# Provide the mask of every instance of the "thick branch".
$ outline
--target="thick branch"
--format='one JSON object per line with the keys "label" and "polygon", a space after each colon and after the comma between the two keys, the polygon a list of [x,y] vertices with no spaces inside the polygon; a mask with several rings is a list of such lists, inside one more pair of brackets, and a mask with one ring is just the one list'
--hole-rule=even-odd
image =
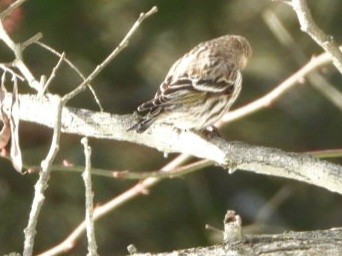
{"label": "thick branch", "polygon": [[143,254],[132,254],[135,256],[152,256],[156,255],[160,256],[183,255],[226,255],[247,256],[256,255],[279,256],[318,255],[324,255],[329,256],[342,255],[342,229],[340,228],[320,231],[300,232],[289,232],[277,235],[249,235],[240,243],[225,244],[202,248],[194,248],[171,252],[172,253],[163,253],[153,254],[149,253]]}
{"label": "thick branch", "polygon": [[[107,113],[96,112],[88,110],[64,107],[62,115],[62,132],[84,136],[105,139],[132,142],[155,148],[163,152],[170,153],[183,153],[210,160],[230,170],[241,169],[256,172],[262,174],[284,177],[301,181],[320,186],[332,191],[342,194],[342,167],[304,154],[288,153],[273,148],[259,147],[236,142],[229,142],[221,138],[213,138],[209,140],[196,133],[190,132],[180,132],[167,125],[153,126],[147,132],[140,134],[133,132],[126,132],[127,128],[131,126],[135,119],[134,115],[114,115]],[[35,95],[20,95],[21,106],[19,115],[22,120],[36,123],[50,127],[54,127],[55,123],[54,117],[50,113],[57,108],[54,103],[47,98],[39,98]],[[10,103],[11,94],[8,94],[4,104],[6,112]]]}

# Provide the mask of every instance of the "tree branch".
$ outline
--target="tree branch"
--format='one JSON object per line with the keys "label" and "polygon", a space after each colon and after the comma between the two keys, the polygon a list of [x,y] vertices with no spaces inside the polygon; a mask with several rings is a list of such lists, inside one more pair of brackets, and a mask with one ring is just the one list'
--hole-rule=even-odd
{"label": "tree branch", "polygon": [[[199,135],[191,132],[179,132],[168,126],[153,126],[146,132],[142,134],[126,131],[135,121],[135,115],[114,115],[107,113],[73,108],[63,107],[61,124],[62,132],[97,138],[132,142],[155,148],[165,153],[178,152],[213,161],[227,169],[244,169],[262,174],[285,177],[314,184],[335,192],[342,193],[341,167],[327,162],[318,160],[310,156],[292,153],[287,153],[269,148],[251,146],[240,143],[230,143],[220,138],[207,140]],[[331,61],[328,54],[322,54],[312,60],[300,70],[275,89],[260,99],[230,113],[231,120],[250,114],[273,101],[299,80],[316,68]],[[55,105],[51,103],[51,95],[44,97],[38,97],[34,95],[20,95],[21,106],[19,116],[22,120],[41,124],[53,128],[55,124],[55,120],[51,114],[55,109]],[[9,110],[11,96],[9,92],[3,103],[5,112]]]}
{"label": "tree branch", "polygon": [[27,0],[18,0],[16,1],[10,5],[9,5],[7,9],[3,11],[0,15],[0,19],[4,19],[9,15],[17,8],[25,2]]}
{"label": "tree branch", "polygon": [[[22,50],[23,50],[21,45],[16,43],[10,38],[3,25],[3,22],[0,18],[0,38],[11,50],[14,54],[15,56],[15,60],[13,61],[13,65],[18,68],[27,81],[30,87],[31,87],[37,91],[39,91],[42,89],[42,85],[38,82],[34,76],[24,62],[22,56]],[[19,4],[24,1],[18,1],[13,4],[18,3],[20,3]]]}
{"label": "tree branch", "polygon": [[[56,96],[55,95],[54,99],[54,104],[52,104],[50,114],[53,120],[52,128],[54,129],[52,140],[49,151],[45,159],[41,163],[41,171],[37,183],[36,181],[34,198],[31,207],[31,209],[27,226],[24,231],[25,236],[23,256],[31,256],[33,252],[34,240],[36,233],[36,227],[38,222],[38,218],[45,199],[44,193],[47,188],[51,170],[50,168],[58,152],[59,148],[59,143],[61,131],[61,120],[62,106],[60,97]],[[51,113],[55,113],[55,115],[51,115]]]}
{"label": "tree branch", "polygon": [[106,58],[102,63],[98,65],[88,77],[79,85],[73,90],[69,93],[64,96],[62,100],[65,104],[67,102],[85,89],[87,84],[91,81],[115,58],[122,50],[128,46],[129,40],[145,19],[156,13],[159,9],[155,6],[145,13],[141,13],[139,17],[135,23],[133,25],[126,35],[119,44]]}
{"label": "tree branch", "polygon": [[[342,194],[342,167],[325,161],[319,160],[311,156],[305,154],[287,153],[277,149],[254,146],[236,142],[229,142],[221,138],[217,138],[207,139],[198,134],[191,132],[180,132],[169,126],[163,125],[154,125],[146,132],[142,134],[126,131],[135,120],[134,115],[114,115],[107,113],[103,113],[82,109],[64,107],[61,120],[62,132],[97,138],[131,142],[155,148],[163,152],[170,153],[183,153],[213,161],[225,168],[233,170],[240,169],[251,171],[261,174],[279,176],[302,181],[319,186],[338,193]],[[48,98],[39,98],[34,95],[20,95],[21,106],[19,116],[23,120],[37,123],[54,128],[55,120],[51,114],[55,107]],[[7,111],[7,107],[9,100],[7,97],[4,102],[5,111]]]}
{"label": "tree branch", "polygon": [[133,256],[152,256],[156,255],[161,256],[184,255],[227,255],[246,256],[257,255],[280,256],[316,255],[342,255],[342,245],[341,241],[342,233],[342,228],[336,228],[334,229],[320,231],[298,232],[287,232],[283,234],[269,235],[247,235],[241,243],[229,243],[207,247],[192,248],[176,251],[169,253],[160,253],[156,254],[146,253],[141,253],[133,254]]}
{"label": "tree branch", "polygon": [[[275,13],[269,10],[265,10],[262,16],[265,22],[268,26],[271,31],[281,44],[287,48],[294,59],[301,65],[308,59],[304,52],[297,43],[285,26],[281,21],[276,15]],[[334,105],[342,111],[342,93],[331,84],[327,80],[326,78],[317,71],[310,73],[307,78],[311,85],[330,101]]]}
{"label": "tree branch", "polygon": [[[51,47],[46,44],[39,41],[35,41],[36,44],[46,50],[57,56],[61,59],[64,54],[63,60],[70,68],[76,72],[81,79],[85,80],[86,78],[81,71],[77,68],[75,64],[65,56],[64,53],[61,53],[57,51]],[[93,87],[89,82],[87,85],[94,98],[95,101],[102,113],[103,109],[103,108],[99,100]]]}
{"label": "tree branch", "polygon": [[[330,56],[326,53],[313,58],[305,65],[300,69],[284,81],[282,83],[269,93],[262,97],[245,106],[233,111],[228,112],[223,118],[222,121],[224,123],[233,121],[246,116],[253,113],[262,108],[268,106],[272,103],[281,95],[296,85],[298,81],[306,76],[316,69],[329,62],[331,62]],[[342,46],[339,47],[342,49]]]}
{"label": "tree branch", "polygon": [[342,75],[342,53],[339,49],[332,36],[326,35],[317,25],[314,20],[312,16],[309,8],[305,0],[292,0],[291,6],[292,6],[297,15],[300,25],[302,31],[310,35],[312,39],[328,53],[332,59],[335,66],[339,71]]}
{"label": "tree branch", "polygon": [[86,255],[93,256],[98,256],[97,249],[97,245],[95,237],[95,230],[93,218],[93,213],[94,209],[93,205],[94,193],[92,189],[91,172],[90,174],[91,166],[91,152],[92,152],[91,148],[88,144],[88,138],[84,137],[81,141],[84,147],[85,163],[85,169],[82,175],[84,181],[85,189],[85,220],[87,233],[88,245],[88,254]]}

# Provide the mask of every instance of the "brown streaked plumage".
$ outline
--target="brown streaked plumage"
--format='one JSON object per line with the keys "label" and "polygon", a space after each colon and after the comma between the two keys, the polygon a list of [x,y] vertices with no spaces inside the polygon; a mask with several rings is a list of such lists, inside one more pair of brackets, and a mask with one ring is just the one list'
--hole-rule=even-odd
{"label": "brown streaked plumage", "polygon": [[252,50],[248,41],[244,37],[233,35],[227,35],[199,44],[190,51],[174,63],[153,99],[144,103],[138,107],[138,112],[144,114],[139,121],[127,130],[135,130],[140,133],[144,132],[153,122],[170,124],[179,129],[186,129],[203,130],[211,126],[225,114],[236,99],[240,92],[242,79],[241,70],[243,70],[252,54]]}

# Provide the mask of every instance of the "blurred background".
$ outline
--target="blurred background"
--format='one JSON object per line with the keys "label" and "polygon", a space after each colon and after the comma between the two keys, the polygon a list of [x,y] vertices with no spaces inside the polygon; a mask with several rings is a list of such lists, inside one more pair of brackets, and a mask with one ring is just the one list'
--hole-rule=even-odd
{"label": "blurred background", "polygon": [[[307,35],[300,31],[297,19],[292,9],[287,5],[266,0],[253,1],[249,0],[210,1],[202,0],[139,0],[64,1],[58,0],[36,0],[27,2],[6,21],[6,27],[15,42],[22,42],[41,31],[45,37],[41,41],[61,52],[65,52],[67,57],[74,62],[85,75],[89,74],[119,43],[141,12],[146,12],[156,4],[160,11],[145,21],[133,37],[129,45],[92,83],[106,112],[124,114],[133,112],[140,103],[151,98],[173,62],[198,43],[226,34],[239,34],[248,38],[254,50],[254,57],[245,71],[242,93],[234,108],[244,105],[267,93],[297,70],[313,56],[323,52]],[[125,255],[127,245],[134,244],[140,252],[153,252],[208,245],[221,242],[220,234],[204,229],[206,223],[221,229],[224,215],[227,209],[232,209],[241,215],[246,233],[276,233],[288,230],[303,230],[326,229],[342,225],[342,196],[307,184],[281,178],[262,176],[239,170],[230,175],[219,167],[210,167],[181,178],[165,180],[152,189],[148,195],[138,197],[108,215],[95,224],[99,255]],[[222,128],[220,133],[227,139],[298,152],[342,148],[342,112],[324,96],[311,81],[303,81],[271,106],[245,118],[231,123]],[[41,252],[59,243],[80,223],[84,215],[84,188],[80,173],[52,172],[44,206],[41,212],[34,252]],[[19,175],[7,160],[0,158],[0,254],[22,251],[23,230],[26,226],[35,183],[39,175]],[[93,148],[92,163],[94,167],[116,170],[148,171],[157,170],[176,156],[171,154],[167,159],[156,150],[128,143],[90,139],[90,144]],[[26,165],[39,165],[50,145],[52,130],[35,124],[21,123],[20,136],[24,160]],[[338,43],[342,44],[342,0],[318,0],[309,2],[314,18],[323,30],[332,35]],[[37,45],[31,45],[24,53],[25,61],[37,78],[44,74],[48,76],[59,59]],[[96,204],[102,204],[131,187],[136,182],[93,176]],[[63,134],[61,140],[61,146],[56,165],[66,160],[76,165],[84,165],[83,149],[78,136]],[[64,64],[50,86],[50,92],[62,95],[76,87],[82,81]],[[318,71],[333,86],[342,92],[341,74],[329,64]],[[99,110],[90,92],[86,91],[70,102],[70,106]],[[84,236],[67,255],[86,255],[86,241]],[[0,49],[1,62],[11,61],[13,56],[2,42]],[[279,36],[281,22],[294,41],[285,40],[287,35]],[[21,86],[18,90],[22,93],[34,93],[26,86]],[[10,0],[2,0],[0,5],[3,10]],[[327,160],[342,164],[341,157]]]}

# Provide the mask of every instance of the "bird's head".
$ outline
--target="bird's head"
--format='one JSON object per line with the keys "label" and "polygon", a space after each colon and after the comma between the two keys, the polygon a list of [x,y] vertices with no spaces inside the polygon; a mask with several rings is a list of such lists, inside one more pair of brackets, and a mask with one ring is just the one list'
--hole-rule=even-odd
{"label": "bird's head", "polygon": [[241,69],[241,70],[245,68],[249,60],[252,56],[252,48],[250,44],[247,39],[241,36],[235,35],[227,35],[221,37],[217,39],[219,44],[222,44],[222,48],[227,52],[230,57],[234,56],[238,64],[239,69]]}

